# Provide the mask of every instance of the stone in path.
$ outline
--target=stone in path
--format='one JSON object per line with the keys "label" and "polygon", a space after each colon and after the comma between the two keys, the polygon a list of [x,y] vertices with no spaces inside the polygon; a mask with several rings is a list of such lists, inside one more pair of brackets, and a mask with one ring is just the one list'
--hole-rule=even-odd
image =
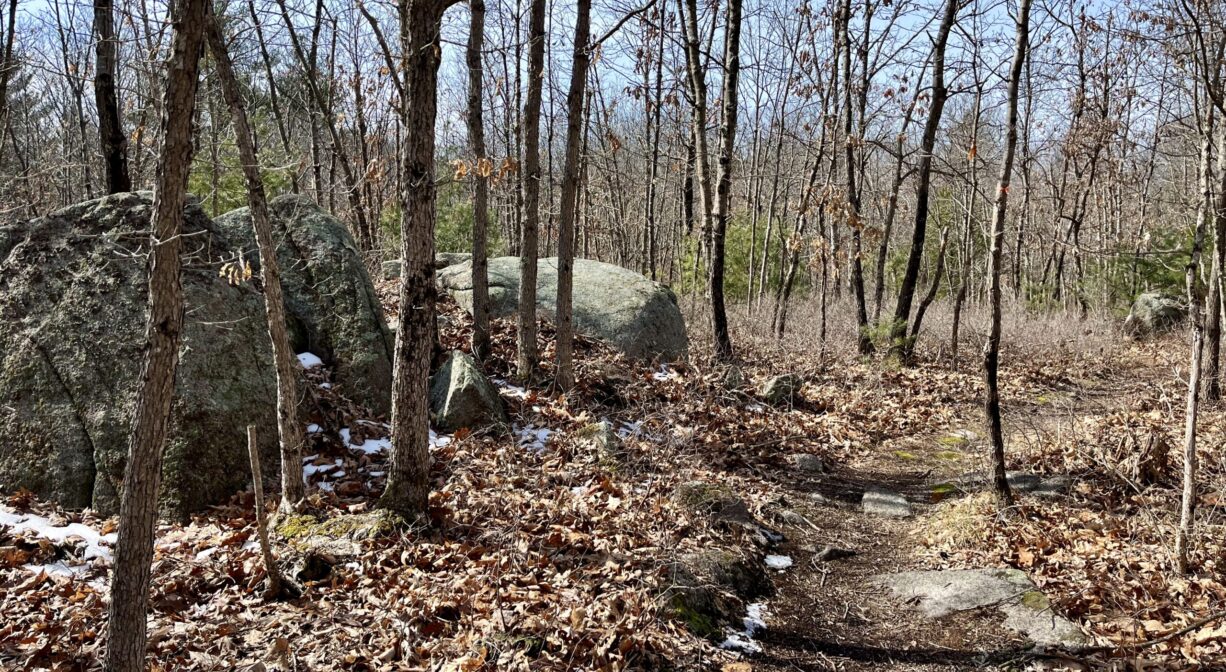
{"label": "stone in path", "polygon": [[866,490],[862,497],[861,508],[866,513],[888,517],[905,518],[914,515],[910,504],[903,495],[880,488],[873,487]]}
{"label": "stone in path", "polygon": [[953,613],[980,608],[995,608],[1005,616],[1004,625],[1024,635],[1036,644],[1045,646],[1082,644],[1086,640],[1076,625],[1052,611],[1048,600],[1023,571],[1015,569],[989,569],[912,571],[877,576],[873,582],[892,591],[895,596],[908,603],[915,603],[925,618],[936,619]]}
{"label": "stone in path", "polygon": [[[1073,480],[1069,475],[1059,475],[1047,476],[1026,472],[1012,471],[1007,473],[1007,479],[1012,491],[1043,497],[1052,497],[1066,494],[1072,486]],[[956,480],[956,484],[962,487],[969,488],[991,487],[992,480],[991,475],[985,472],[972,472],[963,475]]]}

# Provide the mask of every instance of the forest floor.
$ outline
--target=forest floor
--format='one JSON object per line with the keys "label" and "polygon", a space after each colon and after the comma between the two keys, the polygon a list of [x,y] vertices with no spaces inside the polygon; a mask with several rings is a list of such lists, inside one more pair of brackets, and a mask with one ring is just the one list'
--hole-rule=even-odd
{"label": "forest floor", "polygon": [[[879,575],[906,570],[1017,568],[1049,599],[1051,612],[1069,618],[1093,645],[1126,645],[1157,640],[1223,608],[1226,598],[1221,570],[1226,502],[1226,424],[1221,406],[1207,405],[1201,424],[1201,495],[1191,577],[1174,574],[1171,554],[1178,504],[1186,345],[1177,337],[1137,344],[1108,335],[1042,340],[1005,352],[1002,385],[1010,469],[1069,480],[1053,497],[1022,494],[1008,515],[999,515],[990,496],[960,477],[987,469],[976,352],[969,347],[957,372],[940,353],[924,353],[912,369],[745,341],[740,382],[696,353],[685,367],[641,368],[596,343],[579,341],[578,388],[567,396],[552,393],[547,363],[540,383],[525,390],[510,383],[514,328],[500,320],[487,370],[499,384],[513,422],[509,432],[434,436],[430,524],[411,528],[385,527],[372,512],[386,472],[387,424],[348,401],[322,367],[311,368],[310,515],[283,522],[274,549],[304,581],[306,595],[290,601],[264,601],[249,491],[184,523],[160,524],[154,569],[150,650],[157,670],[491,669],[936,670],[973,668],[1218,669],[1225,665],[1226,626],[1219,620],[1141,649],[1039,655],[989,606],[931,619],[878,584]],[[0,663],[3,669],[95,670],[105,634],[106,569],[115,522],[63,511],[18,493],[0,511]],[[668,591],[677,559],[712,547],[736,549],[759,563],[771,558],[772,595],[738,603],[766,627],[735,637],[740,623],[721,623],[711,637],[700,637],[672,610]],[[756,522],[782,532],[786,540],[763,551],[742,528],[686,504],[677,492],[698,482],[742,500]],[[620,433],[625,453],[613,461],[596,454],[580,429],[606,418]],[[914,515],[896,518],[861,511],[861,495],[872,488],[905,496]],[[782,372],[801,374],[805,383],[789,404],[767,405],[756,389]],[[324,567],[304,563],[303,541],[328,531],[346,543]],[[441,337],[446,348],[467,349],[467,318],[448,303]],[[818,558],[827,546],[855,553],[835,560]],[[552,333],[542,328],[542,360],[550,359]],[[802,454],[821,461],[823,469],[798,468]]]}

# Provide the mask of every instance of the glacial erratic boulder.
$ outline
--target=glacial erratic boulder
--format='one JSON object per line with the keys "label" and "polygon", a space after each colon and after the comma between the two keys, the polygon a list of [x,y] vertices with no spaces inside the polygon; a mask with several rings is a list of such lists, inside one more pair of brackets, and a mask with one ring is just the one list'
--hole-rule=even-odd
{"label": "glacial erratic boulder", "polygon": [[433,375],[430,384],[430,408],[435,417],[436,426],[445,431],[454,431],[462,428],[481,429],[506,422],[507,418],[498,391],[483,373],[475,360],[469,355],[460,351],[453,351],[441,368]]}
{"label": "glacial erratic boulder", "polygon": [[[683,317],[674,294],[670,289],[631,270],[593,260],[575,259],[574,266],[573,321],[576,331],[607,342],[630,357],[645,360],[679,361],[688,357],[688,338]],[[489,260],[489,290],[492,314],[498,318],[512,315],[517,311],[520,292],[520,257],[500,257]],[[472,311],[472,270],[470,262],[449,266],[438,273],[438,284],[468,311]],[[537,305],[540,315],[551,320],[555,318],[557,287],[557,258],[542,258],[538,264]]]}
{"label": "glacial erratic boulder", "polygon": [[[285,195],[270,200],[269,207],[291,335],[296,352],[313,352],[332,368],[334,378],[348,397],[381,414],[390,413],[393,338],[383,319],[381,308],[359,250],[346,226],[308,199],[299,195]],[[231,250],[240,251],[258,276],[259,257],[248,208],[241,208],[217,217],[216,223]]]}
{"label": "glacial erratic boulder", "polygon": [[[117,512],[145,337],[151,197],[148,193],[123,193],[73,205],[38,219],[8,226],[8,252],[0,262],[0,490],[10,492],[23,487],[72,509],[91,506],[105,514]],[[249,482],[245,444],[246,424],[275,428],[275,378],[266,329],[262,296],[248,283],[232,286],[217,271],[232,252],[196,202],[189,200],[184,221],[182,286],[186,310],[182,346],[163,469],[160,509],[176,516],[228,497]],[[259,433],[270,472],[275,471],[276,430]]]}
{"label": "glacial erratic boulder", "polygon": [[1141,294],[1136,298],[1124,323],[1124,331],[1135,338],[1139,338],[1168,331],[1182,323],[1188,314],[1185,302],[1180,298],[1159,292],[1147,292]]}

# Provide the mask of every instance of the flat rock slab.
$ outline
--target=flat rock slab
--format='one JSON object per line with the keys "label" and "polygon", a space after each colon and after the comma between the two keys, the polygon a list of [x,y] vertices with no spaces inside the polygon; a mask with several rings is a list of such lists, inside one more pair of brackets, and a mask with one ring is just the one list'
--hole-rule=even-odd
{"label": "flat rock slab", "polygon": [[1023,634],[1037,645],[1083,644],[1085,637],[1076,625],[1052,611],[1048,600],[1023,571],[1013,569],[996,569],[912,571],[876,576],[873,582],[892,591],[895,596],[908,603],[914,603],[927,618],[936,619],[958,612],[982,608],[995,608],[1005,616],[1004,626]]}
{"label": "flat rock slab", "polygon": [[[1054,475],[1048,476],[1025,472],[1013,471],[1007,473],[1007,479],[1012,491],[1043,497],[1054,497],[1067,494],[1073,483],[1072,477],[1067,475]],[[956,480],[955,485],[966,488],[975,488],[990,487],[992,483],[991,475],[985,472],[972,472],[963,475]]]}
{"label": "flat rock slab", "polygon": [[864,492],[861,502],[861,508],[865,513],[898,518],[905,518],[913,515],[912,507],[906,498],[900,494],[880,488],[870,488]]}

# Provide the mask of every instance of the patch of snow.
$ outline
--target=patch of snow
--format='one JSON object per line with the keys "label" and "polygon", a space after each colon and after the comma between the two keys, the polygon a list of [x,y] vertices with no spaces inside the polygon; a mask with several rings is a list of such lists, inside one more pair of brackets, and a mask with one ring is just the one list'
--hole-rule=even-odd
{"label": "patch of snow", "polygon": [[792,566],[793,560],[789,556],[781,555],[767,555],[765,559],[765,563],[770,569],[783,570]]}
{"label": "patch of snow", "polygon": [[317,484],[319,490],[327,492],[334,492],[334,485],[330,482],[326,481],[322,481]]}
{"label": "patch of snow", "polygon": [[343,466],[343,460],[338,458],[332,463],[327,463],[319,465],[306,463],[304,460],[303,471],[303,478],[305,484],[309,481],[309,477],[318,473],[324,473]]}
{"label": "patch of snow", "polygon": [[74,522],[64,526],[56,526],[48,519],[38,515],[17,513],[6,507],[0,507],[0,524],[11,528],[15,532],[33,531],[36,535],[59,544],[71,537],[79,537],[86,542],[84,560],[101,559],[108,562],[111,558],[111,547],[117,542],[117,534],[113,533],[104,535],[86,525]]}
{"label": "patch of snow", "polygon": [[208,548],[199,552],[195,556],[195,560],[198,562],[204,561],[219,550],[219,547],[211,547],[213,548]]}
{"label": "patch of snow", "polygon": [[308,434],[320,433],[323,431],[319,424],[312,423],[307,426],[306,430]]}
{"label": "patch of snow", "polygon": [[767,410],[763,405],[755,403],[746,406],[745,409],[755,413],[763,413]]}
{"label": "patch of snow", "polygon": [[548,428],[530,426],[524,427],[512,426],[518,438],[517,443],[520,447],[539,455],[545,451],[547,442],[554,431]]}
{"label": "patch of snow", "polygon": [[662,364],[658,371],[654,372],[652,376],[654,380],[660,381],[664,381],[679,378],[680,374],[673,370],[666,364]]}
{"label": "patch of snow", "polygon": [[767,628],[765,620],[766,610],[765,603],[752,603],[747,606],[747,613],[743,620],[743,630],[739,632],[729,629],[725,641],[721,644],[721,648],[741,651],[747,653],[758,653],[762,651],[761,645],[753,639],[754,635]]}
{"label": "patch of snow", "polygon": [[383,471],[371,471],[367,474],[372,478],[376,478],[383,477],[386,473]]}
{"label": "patch of snow", "polygon": [[366,454],[371,454],[383,452],[391,447],[391,438],[367,439],[360,444],[354,443],[351,438],[351,434],[349,428],[341,429],[339,433],[343,443],[352,450],[357,450]]}
{"label": "patch of snow", "polygon": [[453,438],[451,435],[438,435],[432,428],[429,432],[429,440],[431,448],[440,448],[449,445]]}
{"label": "patch of snow", "polygon": [[320,366],[324,363],[321,358],[314,354],[309,352],[305,352],[297,354],[297,359],[302,367],[308,369]]}
{"label": "patch of snow", "polygon": [[332,388],[332,384],[328,382],[323,382],[317,386],[323,389],[330,389]]}
{"label": "patch of snow", "polygon": [[527,390],[523,388],[510,383],[506,379],[492,378],[491,381],[499,388],[501,392],[517,399],[525,399],[529,396]]}
{"label": "patch of snow", "polygon": [[624,439],[631,436],[636,436],[639,434],[642,424],[640,421],[626,421],[621,423],[621,427],[616,432],[619,437],[620,438]]}

